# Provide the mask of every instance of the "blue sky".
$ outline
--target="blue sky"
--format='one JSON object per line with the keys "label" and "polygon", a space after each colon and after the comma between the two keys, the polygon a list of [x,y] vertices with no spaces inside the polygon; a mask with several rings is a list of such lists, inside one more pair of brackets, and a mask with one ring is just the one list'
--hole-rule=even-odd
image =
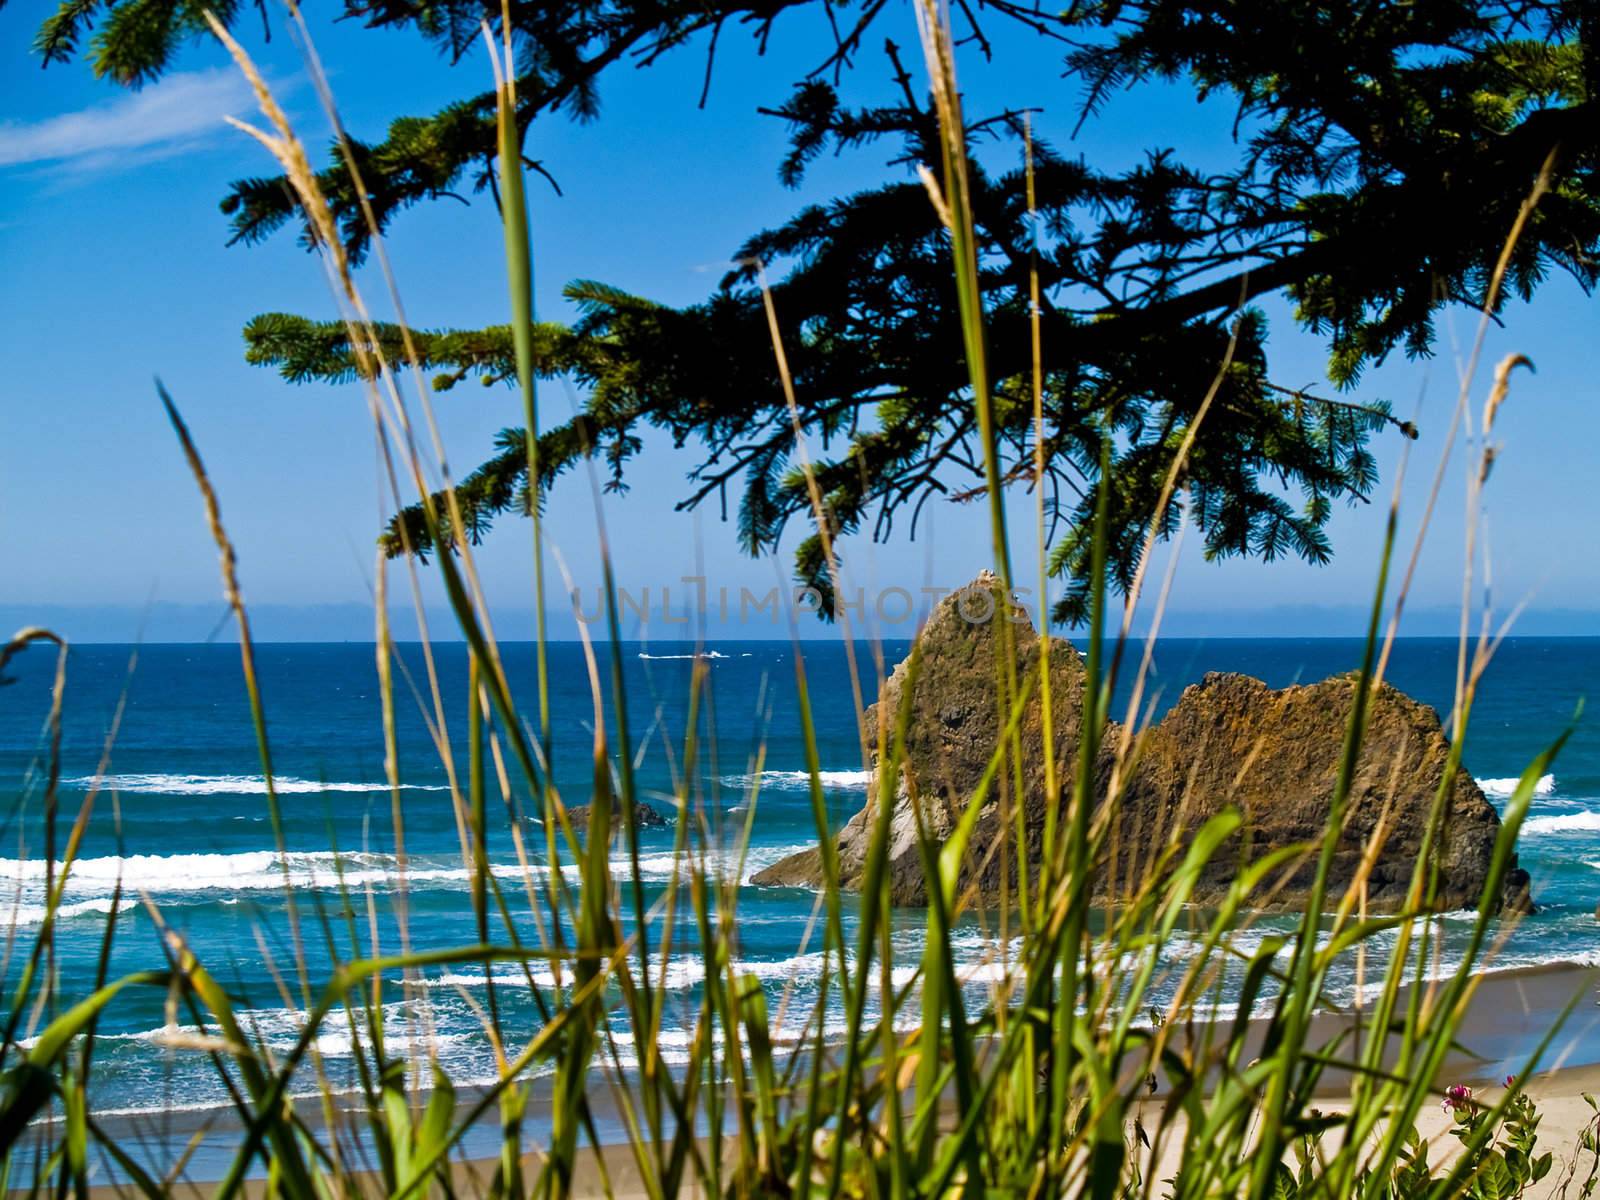
{"label": "blue sky", "polygon": [[[77,639],[204,638],[220,616],[214,549],[150,381],[159,373],[181,406],[209,463],[264,637],[364,637],[375,531],[383,519],[370,422],[359,389],[291,385],[242,361],[241,326],[258,311],[333,312],[319,267],[285,235],[253,248],[229,248],[217,201],[230,179],[272,170],[258,146],[222,123],[223,114],[251,115],[250,97],[218,46],[190,46],[163,83],[134,94],[95,81],[83,64],[41,70],[27,48],[45,5],[11,4],[0,11],[0,347],[8,372],[0,440],[0,534],[6,551],[0,622],[53,624]],[[540,315],[563,316],[562,283],[592,277],[671,303],[703,298],[745,234],[783,220],[803,203],[888,177],[883,150],[820,163],[799,192],[777,184],[784,129],[754,107],[778,102],[820,54],[822,31],[806,14],[790,18],[764,60],[742,35],[724,34],[707,106],[698,108],[704,45],[602,80],[602,117],[588,126],[552,118],[535,127],[529,149],[559,178],[564,196],[531,181]],[[1520,374],[1503,414],[1488,526],[1498,607],[1532,596],[1525,632],[1600,633],[1600,559],[1588,495],[1599,428],[1595,302],[1560,278],[1489,336],[1486,364],[1515,348],[1534,359],[1538,374]],[[1172,605],[1175,633],[1352,633],[1374,579],[1382,513],[1361,506],[1334,518],[1335,565],[1207,563],[1185,550]],[[970,54],[959,66],[973,111],[1003,104],[1042,106],[1038,128],[1065,150],[1128,163],[1148,147],[1172,145],[1200,163],[1229,156],[1227,112],[1164,88],[1124,98],[1071,142],[1075,97],[1049,49],[1006,38],[996,65]],[[766,590],[790,568],[742,558],[716,513],[674,514],[692,456],[654,443],[635,463],[632,493],[603,502],[620,579],[637,594],[701,570],[719,585]],[[410,318],[422,327],[506,320],[498,219],[487,198],[419,207],[396,221],[388,238]],[[391,116],[434,109],[490,84],[481,52],[452,68],[418,38],[322,21],[313,30],[348,127],[375,140]],[[846,546],[853,580],[868,588],[959,584],[989,562],[982,513],[974,507],[939,506],[918,542]],[[1457,392],[1456,362],[1448,336],[1430,363],[1394,362],[1368,375],[1356,399],[1386,398],[1421,425],[1404,491],[1402,543],[1409,548]],[[1457,455],[1418,575],[1410,633],[1447,632],[1460,589],[1463,465]],[[470,469],[519,410],[510,390],[462,387],[437,399],[453,467]],[[478,553],[507,638],[528,630],[528,529],[507,519]],[[552,538],[588,596],[599,578],[593,495],[581,474],[566,477],[550,502]],[[264,42],[253,18],[240,27],[309,143],[323,143],[327,130],[290,37]],[[1315,385],[1323,376],[1319,343],[1294,331],[1282,304],[1269,304],[1277,379]],[[916,57],[911,9],[891,5],[881,25]],[[1401,447],[1392,435],[1377,442],[1386,500]],[[866,53],[852,87],[882,87],[883,57]],[[1476,320],[1463,311],[1446,322],[1460,346],[1469,344]],[[1025,575],[1033,559],[1023,498],[1017,544]],[[565,414],[570,394],[545,387],[546,412]]]}

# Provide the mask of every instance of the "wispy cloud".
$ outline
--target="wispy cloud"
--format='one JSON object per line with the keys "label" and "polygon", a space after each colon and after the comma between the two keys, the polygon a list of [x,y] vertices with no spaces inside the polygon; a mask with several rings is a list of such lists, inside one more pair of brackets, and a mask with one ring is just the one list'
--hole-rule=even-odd
{"label": "wispy cloud", "polygon": [[248,84],[231,67],[173,74],[156,85],[84,109],[31,122],[0,122],[0,167],[45,166],[73,169],[102,169],[165,157],[227,132],[224,116],[250,114],[254,103]]}

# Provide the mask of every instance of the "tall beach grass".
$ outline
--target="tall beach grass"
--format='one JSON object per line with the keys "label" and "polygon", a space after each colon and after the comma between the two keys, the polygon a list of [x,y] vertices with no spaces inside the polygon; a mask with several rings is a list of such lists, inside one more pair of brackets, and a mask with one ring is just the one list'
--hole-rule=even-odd
{"label": "tall beach grass", "polygon": [[[371,891],[342,886],[331,907],[297,895],[285,868],[284,933],[296,951],[280,982],[307,1016],[290,1050],[273,1050],[150,897],[132,897],[164,932],[165,957],[137,975],[109,978],[116,921],[107,917],[95,989],[63,996],[53,968],[55,917],[103,788],[92,789],[76,814],[58,811],[61,711],[70,700],[67,646],[47,630],[23,630],[0,651],[0,668],[29,646],[55,646],[58,662],[47,720],[42,849],[49,866],[45,920],[8,943],[6,1025],[0,1052],[0,1139],[8,1188],[79,1197],[109,1171],[129,1193],[165,1197],[184,1179],[186,1163],[145,1160],[94,1116],[96,1021],[129,988],[162,988],[193,1031],[174,1052],[206,1056],[231,1097],[236,1135],[229,1167],[203,1189],[223,1200],[260,1185],[284,1197],[468,1195],[562,1197],[587,1189],[645,1195],[920,1197],[1509,1196],[1551,1164],[1533,1152],[1528,1105],[1517,1082],[1462,1124],[1460,1153],[1431,1168],[1414,1137],[1500,930],[1500,892],[1533,791],[1562,744],[1559,730],[1511,792],[1462,968],[1433,980],[1435,857],[1475,695],[1502,628],[1469,628],[1476,522],[1494,414],[1506,396],[1512,361],[1500,364],[1474,436],[1473,369],[1463,379],[1449,437],[1473,437],[1460,661],[1451,751],[1402,913],[1370,917],[1360,875],[1343,893],[1328,883],[1362,749],[1369,698],[1382,680],[1417,556],[1394,578],[1400,491],[1391,505],[1328,823],[1316,842],[1281,849],[1240,872],[1220,905],[1189,903],[1200,872],[1244,820],[1229,808],[1187,838],[1175,827],[1116,905],[1094,907],[1095,883],[1118,853],[1116,806],[1140,756],[1139,720],[1150,653],[1128,654],[1134,607],[1149,606],[1158,629],[1171,577],[1147,600],[1142,566],[1119,622],[1107,590],[1105,493],[1093,532],[1083,732],[1074,761],[1056,761],[1054,739],[1026,737],[1021,717],[1037,701],[1052,728],[1050,647],[1024,672],[1002,620],[995,641],[996,745],[948,838],[920,838],[928,901],[921,956],[902,962],[890,933],[888,802],[876,805],[860,888],[844,891],[824,794],[803,653],[793,654],[822,875],[812,933],[824,964],[815,1004],[798,1014],[739,964],[739,869],[762,799],[753,783],[742,825],[728,830],[698,786],[713,695],[707,663],[695,663],[677,774],[671,879],[648,885],[640,866],[640,819],[615,579],[605,559],[606,641],[584,647],[594,706],[591,787],[575,797],[555,785],[544,605],[549,561],[540,519],[532,238],[522,183],[511,50],[484,30],[501,97],[499,182],[518,389],[528,432],[538,712],[519,711],[469,543],[433,561],[471,665],[467,694],[448,694],[431,651],[417,558],[378,559],[374,641],[394,827],[398,945],[380,944]],[[243,50],[212,23],[256,91],[265,124],[249,129],[289,177],[327,269],[368,399],[388,497],[397,509],[418,499],[435,546],[463,527],[421,364],[408,335],[390,359],[298,136]],[[423,945],[408,920],[394,645],[387,621],[391,568],[400,570],[425,637],[417,692],[449,787],[476,937],[464,946]],[[940,168],[923,179],[947,230],[984,465],[997,588],[1012,593],[1018,541],[1007,526],[953,37],[937,0],[917,0],[919,31],[942,135]],[[422,1005],[421,970],[470,962],[485,968],[481,1034],[495,1054],[495,1082],[468,1089],[386,1023],[385,997],[398,991]],[[161,394],[220,558],[277,846],[285,845],[251,631],[221,497],[174,398]],[[1023,781],[1042,760],[1047,819],[1036,870],[1002,870],[1014,890],[995,901],[958,885],[982,808],[995,800],[1011,862],[1024,854]],[[1278,875],[1305,860],[1316,864],[1311,901],[1290,934],[1234,943]],[[1351,1035],[1325,1045],[1315,1032],[1333,963],[1350,955],[1372,970]],[[974,908],[1000,933],[994,981],[981,1006],[961,980],[950,931]],[[672,1020],[664,973],[692,959],[703,976],[684,1065],[663,1061],[658,1035]],[[911,716],[907,703],[874,724],[878,796],[894,796]],[[358,1092],[337,1096],[318,1049],[333,1021],[349,1029]],[[1119,674],[1135,677],[1108,792],[1096,772]],[[1146,564],[1168,506],[1183,503],[1184,460],[1217,385],[1190,423],[1150,524]],[[495,1129],[499,1155],[469,1176],[458,1163],[469,1131]],[[508,988],[525,994],[541,1018],[530,1036],[502,1016]],[[302,23],[296,25],[360,193],[359,173]],[[490,868],[490,833],[505,829],[515,846],[520,879]],[[1033,408],[1042,456],[1046,355],[1035,328]],[[1243,966],[1233,1022],[1215,1015],[1224,968]],[[595,1109],[602,1096],[627,1135],[602,1153]],[[400,294],[371,220],[379,274],[404,331]],[[1181,929],[1199,949],[1175,970],[1160,951]],[[780,323],[768,293],[775,372],[790,387]],[[883,685],[882,660],[854,669],[864,700]],[[336,968],[314,975],[303,947],[321,937]],[[1325,1095],[1330,1071],[1349,1080],[1342,1105]],[[811,480],[817,528],[828,533],[826,500]],[[1046,555],[1042,509],[1037,532],[1041,596]],[[903,698],[924,666],[913,647]],[[1445,483],[1442,463],[1417,540]],[[589,806],[582,831],[567,816],[574,804]],[[340,953],[333,927],[362,952]]]}

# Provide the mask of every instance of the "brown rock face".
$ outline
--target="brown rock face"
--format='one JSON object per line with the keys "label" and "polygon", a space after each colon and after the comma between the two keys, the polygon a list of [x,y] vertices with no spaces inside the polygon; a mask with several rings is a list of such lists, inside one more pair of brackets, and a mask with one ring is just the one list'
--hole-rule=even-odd
{"label": "brown rock face", "polygon": [[[1329,814],[1354,692],[1353,675],[1277,690],[1244,675],[1212,674],[1186,690],[1164,719],[1136,739],[1133,769],[1116,799],[1116,862],[1104,866],[1096,890],[1101,898],[1123,893],[1149,869],[1154,852],[1174,838],[1182,848],[1210,816],[1230,805],[1240,808],[1245,826],[1211,860],[1193,897],[1200,903],[1221,899],[1242,866],[1284,846],[1321,840]],[[991,606],[972,601],[968,593],[941,602],[922,634],[922,667],[911,696],[905,758],[890,818],[889,883],[895,904],[926,903],[924,872],[916,834],[914,797],[935,840],[946,837],[993,756],[1003,726],[997,704],[998,620],[973,620]],[[1394,910],[1404,899],[1450,748],[1434,711],[1386,685],[1376,694],[1330,879],[1329,897],[1336,901],[1359,871],[1365,849],[1380,824],[1387,830],[1367,878],[1369,909]],[[1443,830],[1438,908],[1477,907],[1488,873],[1500,819],[1468,773],[1460,770],[1454,782]],[[1083,712],[1084,665],[1072,645],[1052,638],[1049,644],[1053,736],[1059,773],[1069,796]],[[1025,763],[1022,794],[1028,870],[1036,866],[1045,823],[1042,701],[1035,687],[1018,728]],[[994,895],[1016,872],[1016,846],[1003,844],[998,780],[977,825],[962,883]],[[879,797],[874,783],[865,806],[840,830],[837,843],[844,884],[858,887]],[[1309,856],[1288,874],[1273,876],[1257,907],[1303,907],[1316,864]],[[753,877],[757,885],[816,886],[820,881],[820,854],[814,849],[787,858]],[[1018,680],[1035,673],[1043,642],[1020,609],[1011,614]],[[895,723],[907,682],[907,663],[900,663],[867,717],[873,745],[879,720]],[[1123,730],[1113,723],[1107,730],[1096,771],[1103,804]],[[1527,873],[1513,870],[1500,903],[1518,909],[1529,907]],[[987,573],[973,587],[993,585]]]}
{"label": "brown rock face", "polygon": [[[638,803],[636,807],[636,819],[639,829],[665,828],[673,824],[668,819],[648,804]],[[582,834],[587,833],[591,812],[591,805],[568,806],[567,813],[568,819],[575,833]],[[620,814],[613,809],[611,834],[613,841],[620,835],[622,818]]]}

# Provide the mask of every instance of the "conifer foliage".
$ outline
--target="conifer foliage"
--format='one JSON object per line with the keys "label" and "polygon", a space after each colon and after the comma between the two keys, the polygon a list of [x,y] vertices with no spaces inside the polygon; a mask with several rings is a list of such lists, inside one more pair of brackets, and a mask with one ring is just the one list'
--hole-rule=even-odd
{"label": "conifer foliage", "polygon": [[[1377,481],[1370,436],[1387,427],[1415,433],[1359,388],[1363,370],[1394,352],[1427,355],[1446,305],[1481,306],[1506,237],[1540,175],[1549,182],[1507,266],[1507,293],[1523,299],[1555,271],[1593,287],[1600,248],[1600,16],[1580,0],[1082,0],[1059,12],[991,0],[957,7],[978,53],[990,48],[985,22],[1007,22],[1058,46],[1066,71],[1039,78],[1040,101],[1094,119],[1112,94],[1161,79],[1234,106],[1237,156],[1227,171],[1200,170],[1156,145],[1133,170],[1111,170],[1034,140],[1034,212],[1028,208],[1021,114],[995,113],[972,122],[973,192],[997,425],[1013,486],[1033,486],[1034,447],[1029,280],[1037,269],[1042,298],[1045,467],[1057,574],[1082,580],[1088,520],[1107,486],[1113,580],[1128,583],[1170,464],[1203,399],[1217,388],[1182,477],[1209,555],[1330,557],[1325,525],[1336,503],[1366,500]],[[544,484],[590,453],[620,490],[647,428],[704,449],[680,505],[717,504],[751,554],[773,549],[790,518],[812,519],[770,341],[756,264],[765,264],[832,535],[914,533],[926,505],[981,491],[982,470],[945,231],[915,168],[940,171],[936,116],[892,39],[911,18],[884,0],[563,0],[512,3],[520,131],[553,114],[594,119],[607,73],[692,47],[712,54],[727,30],[751,32],[763,49],[792,10],[829,23],[835,50],[769,114],[792,133],[780,178],[796,185],[819,154],[851,150],[887,160],[882,184],[814,206],[732,248],[736,266],[704,302],[678,309],[590,280],[568,285],[580,319],[536,330],[541,371],[574,379],[586,397],[581,415],[541,436]],[[382,141],[355,147],[379,225],[419,201],[494,189],[494,95],[485,92],[432,115],[396,119]],[[98,73],[134,85],[159,77],[177,46],[203,27],[187,0],[66,0],[37,36],[47,63],[86,56]],[[349,379],[356,370],[341,323],[267,313],[246,327],[248,357],[296,381]],[[345,0],[346,15],[376,28],[409,27],[459,59],[502,6],[453,0]],[[523,431],[505,429],[493,455],[459,485],[465,537],[480,538],[496,515],[529,506]],[[438,388],[513,376],[510,328],[427,332],[418,343]],[[1330,388],[1313,396],[1273,378],[1260,298],[1286,296],[1300,325],[1327,340]],[[294,220],[287,190],[274,178],[239,180],[222,202],[237,241],[258,241]],[[367,233],[348,173],[336,160],[321,177],[353,256],[367,252]],[[815,531],[798,546],[797,577],[827,591],[823,541]],[[418,511],[398,513],[386,541],[434,551]],[[854,105],[850,85],[872,70],[894,80],[894,101]],[[231,23],[272,18],[238,3],[217,6]],[[1080,619],[1084,592],[1071,588],[1058,616]]]}

